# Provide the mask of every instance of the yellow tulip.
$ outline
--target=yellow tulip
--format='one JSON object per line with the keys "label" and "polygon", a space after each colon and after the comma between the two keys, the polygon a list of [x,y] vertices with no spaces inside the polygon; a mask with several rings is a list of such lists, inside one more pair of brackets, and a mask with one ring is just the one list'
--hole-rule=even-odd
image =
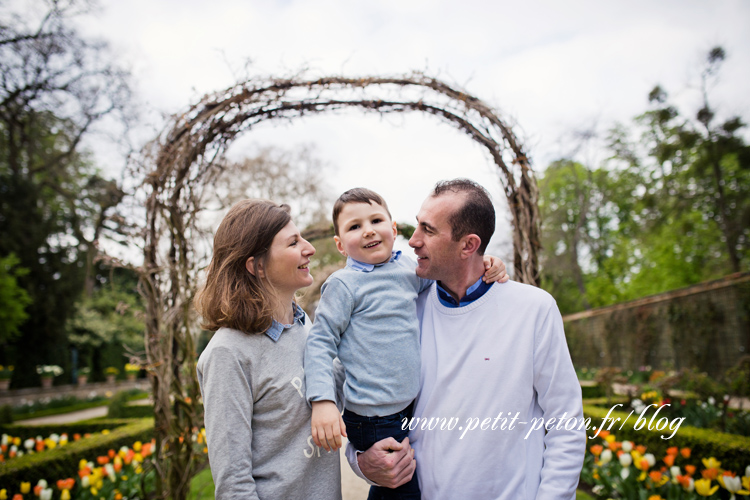
{"label": "yellow tulip", "polygon": [[60,498],[60,500],[70,500],[71,498],[70,493],[68,489],[63,489]]}
{"label": "yellow tulip", "polygon": [[86,459],[81,459],[79,462],[79,470],[81,470],[85,469],[88,465],[88,463]]}
{"label": "yellow tulip", "polygon": [[706,469],[716,468],[716,469],[720,468],[721,462],[716,460],[714,457],[711,457],[707,459],[703,457],[702,461]]}
{"label": "yellow tulip", "polygon": [[7,500],[7,490],[5,489],[0,489],[0,500]]}
{"label": "yellow tulip", "polygon": [[133,445],[133,449],[135,452],[139,452],[142,448],[142,443],[139,441],[138,441]]}
{"label": "yellow tulip", "polygon": [[695,490],[699,495],[704,496],[710,496],[714,494],[718,490],[719,486],[715,485],[712,489],[711,485],[711,481],[708,479],[699,479],[694,481]]}
{"label": "yellow tulip", "polygon": [[21,493],[24,494],[28,494],[31,489],[31,483],[29,482],[21,482],[20,489]]}

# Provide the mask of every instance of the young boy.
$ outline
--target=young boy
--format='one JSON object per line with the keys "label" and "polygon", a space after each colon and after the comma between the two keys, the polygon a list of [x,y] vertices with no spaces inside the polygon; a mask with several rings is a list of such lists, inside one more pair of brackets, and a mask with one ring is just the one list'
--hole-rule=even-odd
{"label": "young boy", "polygon": [[[312,403],[312,436],[316,445],[333,451],[341,447],[341,435],[346,436],[356,449],[365,450],[381,439],[393,437],[401,443],[409,431],[402,429],[403,419],[411,419],[412,403],[419,391],[420,369],[419,325],[416,314],[416,296],[433,282],[419,278],[415,273],[416,263],[393,249],[397,228],[382,197],[368,189],[357,188],[344,192],[334,204],[333,219],[337,249],[347,258],[347,266],[331,275],[321,289],[321,297],[307,343],[304,360],[307,399]],[[337,355],[342,362],[346,375],[344,390],[346,408],[342,417],[336,406],[332,362]],[[416,473],[410,482],[395,489],[379,488],[387,498],[420,498]],[[505,277],[502,263],[490,268],[492,257],[485,257],[486,281]]]}

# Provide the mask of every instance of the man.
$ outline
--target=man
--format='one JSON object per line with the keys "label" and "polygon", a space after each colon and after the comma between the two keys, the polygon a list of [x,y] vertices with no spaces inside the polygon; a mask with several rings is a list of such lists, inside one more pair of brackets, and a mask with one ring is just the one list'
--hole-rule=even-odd
{"label": "man", "polygon": [[553,298],[539,288],[510,281],[489,285],[482,282],[484,251],[494,231],[495,213],[486,190],[470,180],[460,179],[438,183],[417,214],[418,226],[409,242],[418,258],[417,275],[438,281],[419,296],[418,307],[421,331],[421,386],[410,427],[411,449],[407,440],[400,444],[393,439],[380,441],[363,453],[346,452],[353,469],[378,484],[391,487],[407,480],[416,466],[423,499],[574,499],[585,450],[586,434],[582,422],[581,392],[566,344],[561,317]]}

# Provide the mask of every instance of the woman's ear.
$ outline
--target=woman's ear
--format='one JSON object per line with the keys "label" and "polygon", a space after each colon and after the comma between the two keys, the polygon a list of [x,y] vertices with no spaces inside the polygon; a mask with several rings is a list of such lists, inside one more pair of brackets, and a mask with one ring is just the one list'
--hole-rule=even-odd
{"label": "woman's ear", "polygon": [[[264,278],[263,274],[262,267],[259,262],[258,263],[253,255],[247,259],[245,266],[248,272],[254,276],[260,278]],[[257,270],[256,268],[257,265]]]}

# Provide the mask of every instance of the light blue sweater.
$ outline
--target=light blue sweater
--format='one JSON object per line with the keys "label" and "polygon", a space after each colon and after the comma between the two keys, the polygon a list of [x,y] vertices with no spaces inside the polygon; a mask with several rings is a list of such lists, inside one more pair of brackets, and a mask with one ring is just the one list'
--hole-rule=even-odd
{"label": "light blue sweater", "polygon": [[361,416],[386,416],[402,410],[413,401],[419,390],[420,364],[419,329],[416,313],[416,300],[419,292],[432,282],[420,279],[415,272],[416,262],[404,256],[395,260],[375,267],[369,272],[355,270],[349,265],[331,275],[321,289],[321,297],[312,329],[308,338],[304,361],[308,401],[335,400],[332,363],[337,355],[344,366],[346,377],[344,392],[346,408]]}

